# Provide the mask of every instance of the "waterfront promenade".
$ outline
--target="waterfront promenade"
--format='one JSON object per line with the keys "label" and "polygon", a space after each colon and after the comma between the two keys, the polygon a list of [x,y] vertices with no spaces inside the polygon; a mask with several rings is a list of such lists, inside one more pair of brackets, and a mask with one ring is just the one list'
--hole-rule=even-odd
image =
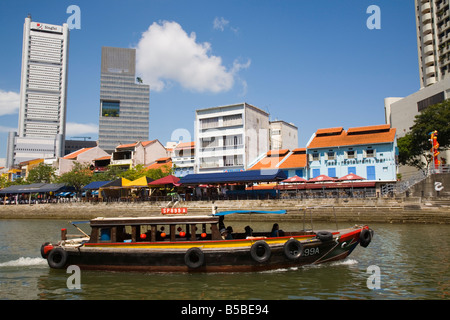
{"label": "waterfront promenade", "polygon": [[[446,197],[435,198],[407,197],[403,198],[334,199],[287,200],[283,199],[269,200],[244,200],[198,201],[180,202],[177,207],[188,207],[188,214],[211,214],[214,206],[219,211],[249,209],[274,210],[287,209],[287,215],[273,217],[266,215],[260,219],[267,221],[274,219],[281,221],[302,221],[305,213],[307,220],[312,212],[314,221],[335,221],[335,215],[338,222],[365,223],[375,222],[388,223],[427,223],[450,224],[450,198]],[[101,203],[71,202],[73,203],[0,205],[0,219],[53,219],[84,220],[99,217],[161,215],[161,209],[167,206],[169,202],[123,202]],[[227,216],[227,220],[249,219],[241,215]],[[258,215],[252,215],[252,220],[258,220]]]}

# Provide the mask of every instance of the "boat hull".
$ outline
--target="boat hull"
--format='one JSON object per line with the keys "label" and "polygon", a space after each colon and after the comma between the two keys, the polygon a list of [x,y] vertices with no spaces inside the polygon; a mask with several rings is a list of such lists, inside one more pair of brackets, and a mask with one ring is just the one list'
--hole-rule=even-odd
{"label": "boat hull", "polygon": [[331,239],[320,239],[315,236],[285,237],[275,238],[260,238],[239,240],[170,242],[166,243],[86,243],[78,247],[70,247],[60,248],[61,259],[56,259],[57,264],[55,267],[55,254],[48,256],[50,266],[63,269],[69,265],[77,265],[80,269],[85,270],[137,271],[142,272],[250,272],[296,267],[345,259],[356,247],[360,242],[360,233],[369,227],[360,227],[355,229],[349,229],[334,233]]}

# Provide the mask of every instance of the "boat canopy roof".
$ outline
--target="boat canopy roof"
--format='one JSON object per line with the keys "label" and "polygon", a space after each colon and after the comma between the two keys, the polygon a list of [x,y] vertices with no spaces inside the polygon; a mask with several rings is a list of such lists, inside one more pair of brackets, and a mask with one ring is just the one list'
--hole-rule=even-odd
{"label": "boat canopy roof", "polygon": [[186,215],[182,216],[163,216],[141,217],[119,217],[107,218],[101,217],[90,220],[91,227],[120,226],[141,225],[164,224],[162,225],[185,224],[214,223],[218,223],[219,217],[209,215]]}
{"label": "boat canopy roof", "polygon": [[216,216],[223,216],[231,214],[236,214],[234,213],[241,214],[285,214],[288,212],[285,210],[272,211],[256,210],[231,210],[233,211],[228,211],[218,212],[213,215]]}

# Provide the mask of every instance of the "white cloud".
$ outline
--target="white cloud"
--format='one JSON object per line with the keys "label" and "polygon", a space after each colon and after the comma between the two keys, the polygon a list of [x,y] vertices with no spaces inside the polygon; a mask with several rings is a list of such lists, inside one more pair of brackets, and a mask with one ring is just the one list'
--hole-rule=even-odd
{"label": "white cloud", "polygon": [[230,22],[222,17],[216,17],[213,22],[213,26],[215,30],[225,31],[224,30],[225,28],[229,23]]}
{"label": "white cloud", "polygon": [[70,136],[81,136],[91,134],[98,134],[98,125],[94,124],[85,124],[69,122],[67,123],[66,124],[66,136],[70,138]]}
{"label": "white cloud", "polygon": [[239,64],[235,61],[230,71],[223,65],[221,57],[215,56],[210,54],[211,46],[208,42],[200,43],[196,43],[196,33],[187,34],[178,23],[174,22],[163,21],[159,24],[155,22],[143,34],[137,46],[137,72],[143,78],[144,82],[150,84],[151,90],[156,91],[161,91],[168,86],[175,82],[179,83],[182,87],[193,91],[202,92],[208,91],[215,93],[229,91],[234,86],[236,72],[244,68],[248,68],[250,64],[250,60],[247,64]]}
{"label": "white cloud", "polygon": [[10,91],[6,92],[7,91],[0,90],[0,116],[5,115],[11,114],[15,114],[18,112],[20,104],[20,96],[18,93]]}
{"label": "white cloud", "polygon": [[213,28],[222,32],[225,31],[226,28],[228,28],[236,34],[238,34],[239,30],[239,28],[229,25],[229,21],[222,17],[216,17],[213,22]]}

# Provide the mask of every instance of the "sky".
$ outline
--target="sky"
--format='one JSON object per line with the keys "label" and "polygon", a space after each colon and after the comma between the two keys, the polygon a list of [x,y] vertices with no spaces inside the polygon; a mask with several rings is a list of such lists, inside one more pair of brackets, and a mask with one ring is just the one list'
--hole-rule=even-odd
{"label": "sky", "polygon": [[[295,124],[299,131],[299,147],[305,147],[312,134],[320,128],[341,127],[345,128],[384,124],[384,98],[389,97],[405,97],[420,89],[414,5],[414,0],[326,0],[318,1],[296,0],[112,0],[79,1],[52,0],[31,1],[0,0],[0,158],[5,158],[8,131],[17,131],[21,70],[23,27],[25,18],[31,13],[32,21],[60,25],[69,22],[81,28],[70,31],[66,140],[75,137],[90,137],[92,141],[98,138],[100,98],[100,67],[102,46],[137,48],[137,74],[150,88],[150,125],[149,140],[157,139],[163,144],[169,141],[193,141],[195,110],[199,109],[245,102],[268,112],[271,120],[282,120]],[[76,16],[74,11],[67,9],[72,5],[78,6],[80,15]],[[374,4],[380,11],[371,10]]]}

